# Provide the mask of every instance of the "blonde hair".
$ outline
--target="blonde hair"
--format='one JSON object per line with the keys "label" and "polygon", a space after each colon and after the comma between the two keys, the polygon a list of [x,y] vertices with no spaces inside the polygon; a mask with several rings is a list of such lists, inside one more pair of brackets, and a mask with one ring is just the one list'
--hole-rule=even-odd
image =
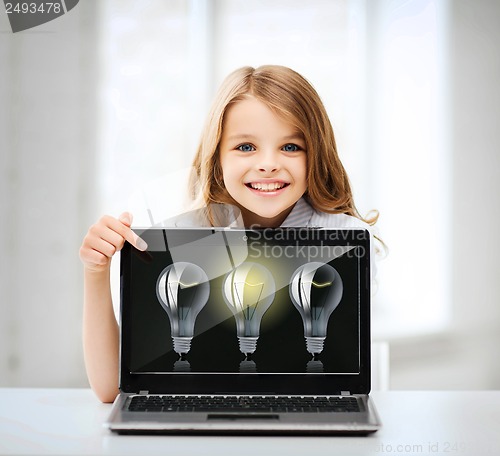
{"label": "blonde hair", "polygon": [[193,169],[190,181],[190,192],[196,207],[210,207],[211,203],[234,203],[224,186],[218,148],[221,138],[225,114],[229,106],[247,97],[252,96],[264,103],[278,115],[299,130],[305,139],[307,154],[307,190],[305,196],[315,210],[330,213],[344,213],[358,218],[370,224],[375,224],[379,215],[375,212],[370,218],[364,218],[359,215],[354,203],[350,182],[338,155],[333,129],[324,106],[317,92],[307,80],[296,72],[286,67],[273,65],[266,65],[258,68],[244,67],[232,72],[223,82],[216,96],[204,127],[200,144],[193,162]]}

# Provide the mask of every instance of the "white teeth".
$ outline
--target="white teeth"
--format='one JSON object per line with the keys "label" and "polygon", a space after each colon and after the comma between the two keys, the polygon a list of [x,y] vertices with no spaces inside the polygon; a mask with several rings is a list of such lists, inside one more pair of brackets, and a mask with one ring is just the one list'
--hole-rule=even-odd
{"label": "white teeth", "polygon": [[250,186],[254,189],[262,191],[274,191],[281,188],[285,186],[285,183],[281,183],[276,182],[272,183],[250,183]]}

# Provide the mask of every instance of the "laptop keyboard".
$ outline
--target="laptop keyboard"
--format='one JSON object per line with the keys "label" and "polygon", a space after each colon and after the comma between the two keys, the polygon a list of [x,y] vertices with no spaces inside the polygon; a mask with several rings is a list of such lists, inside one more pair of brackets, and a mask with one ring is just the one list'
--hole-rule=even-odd
{"label": "laptop keyboard", "polygon": [[290,412],[308,412],[312,413],[329,412],[360,412],[359,405],[356,397],[323,396],[319,397],[307,396],[211,396],[155,395],[144,395],[142,396],[133,396],[128,404],[128,410],[136,412],[254,412],[262,413],[269,412],[279,413]]}

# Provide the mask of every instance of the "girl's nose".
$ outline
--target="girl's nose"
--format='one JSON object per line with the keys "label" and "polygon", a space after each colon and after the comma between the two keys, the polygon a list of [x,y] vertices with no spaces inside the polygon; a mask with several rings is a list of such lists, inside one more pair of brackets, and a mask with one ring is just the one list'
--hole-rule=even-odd
{"label": "girl's nose", "polygon": [[278,154],[273,151],[261,151],[258,158],[257,165],[260,172],[269,173],[273,173],[277,171],[280,167],[278,158]]}

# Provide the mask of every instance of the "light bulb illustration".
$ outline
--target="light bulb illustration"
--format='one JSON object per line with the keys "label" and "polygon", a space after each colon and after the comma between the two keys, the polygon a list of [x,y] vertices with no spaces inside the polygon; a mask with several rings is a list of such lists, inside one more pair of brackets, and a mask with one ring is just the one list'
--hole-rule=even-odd
{"label": "light bulb illustration", "polygon": [[247,356],[255,352],[257,343],[260,333],[260,325],[264,314],[269,308],[274,300],[276,288],[273,277],[269,270],[260,264],[249,262],[245,262],[238,266],[225,277],[223,285],[223,294],[225,301],[235,318],[240,351]]}
{"label": "light bulb illustration", "polygon": [[191,342],[194,335],[194,328],[196,317],[206,304],[210,293],[210,287],[207,275],[200,267],[192,263],[184,262],[177,262],[166,267],[159,275],[156,288],[158,300],[170,319],[172,340],[175,352],[181,355],[187,354],[191,347]]}
{"label": "light bulb illustration", "polygon": [[316,355],[322,352],[326,337],[329,318],[340,302],[343,294],[343,284],[340,275],[331,265],[318,262],[309,262],[296,269],[291,279],[289,290],[291,300],[302,316],[307,350],[311,354]]}

